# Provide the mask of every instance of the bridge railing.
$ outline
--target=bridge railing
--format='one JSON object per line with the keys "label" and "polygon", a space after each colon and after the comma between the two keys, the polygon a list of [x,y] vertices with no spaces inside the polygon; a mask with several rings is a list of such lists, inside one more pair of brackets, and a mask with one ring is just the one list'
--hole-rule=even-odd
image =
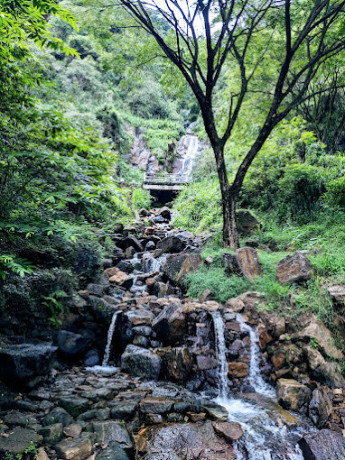
{"label": "bridge railing", "polygon": [[187,174],[172,173],[158,172],[160,173],[149,174],[151,173],[146,173],[144,177],[144,184],[167,184],[165,185],[174,184],[186,184],[191,181]]}

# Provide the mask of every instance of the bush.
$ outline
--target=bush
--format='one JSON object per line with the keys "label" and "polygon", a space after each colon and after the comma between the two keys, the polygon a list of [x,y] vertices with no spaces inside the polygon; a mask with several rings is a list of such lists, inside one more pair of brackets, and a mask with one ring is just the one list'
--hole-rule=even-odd
{"label": "bush", "polygon": [[137,210],[144,208],[148,210],[151,208],[151,204],[152,198],[149,192],[149,191],[139,188],[138,188],[133,191],[132,197],[134,209]]}

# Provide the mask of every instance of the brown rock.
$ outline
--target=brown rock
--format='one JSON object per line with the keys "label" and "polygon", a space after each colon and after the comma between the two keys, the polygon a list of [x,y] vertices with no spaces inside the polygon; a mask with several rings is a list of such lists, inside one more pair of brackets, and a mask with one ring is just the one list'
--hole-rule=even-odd
{"label": "brown rock", "polygon": [[226,324],[225,324],[227,329],[234,332],[241,332],[241,327],[239,322],[235,321],[230,321],[232,322],[226,322]]}
{"label": "brown rock", "polygon": [[242,428],[240,424],[239,423],[231,422],[214,422],[213,425],[215,432],[225,438],[228,441],[233,442],[238,440],[242,437],[244,433]]}
{"label": "brown rock", "polygon": [[259,338],[260,346],[262,350],[266,350],[267,346],[273,339],[269,333],[265,330],[262,330],[259,335]]}
{"label": "brown rock", "polygon": [[302,409],[306,412],[311,396],[311,390],[306,386],[292,379],[278,379],[278,399],[283,408],[296,411]]}
{"label": "brown rock", "polygon": [[293,254],[286,257],[277,264],[276,270],[278,279],[281,284],[287,284],[297,282],[301,282],[308,281],[311,277],[313,272],[313,268],[309,260],[301,253],[298,252]]}
{"label": "brown rock", "polygon": [[285,363],[285,354],[283,351],[279,351],[273,355],[271,359],[273,366],[277,369],[282,368]]}
{"label": "brown rock", "polygon": [[200,267],[202,263],[202,259],[200,254],[194,253],[186,253],[182,254],[173,254],[168,257],[166,262],[162,268],[164,274],[172,281],[176,283],[182,283],[186,275],[196,270]]}
{"label": "brown rock", "polygon": [[82,435],[78,438],[70,441],[63,441],[56,445],[55,448],[59,456],[66,460],[83,460],[89,456],[92,452],[91,434],[87,433]]}
{"label": "brown rock", "polygon": [[122,286],[128,289],[132,286],[133,282],[133,279],[128,275],[117,268],[116,267],[114,268],[108,269],[106,270],[111,270],[111,274],[109,278],[109,282],[112,283]]}
{"label": "brown rock", "polygon": [[246,377],[249,373],[249,369],[247,364],[246,363],[238,362],[231,362],[229,363],[228,364],[228,373],[229,377],[242,378]]}
{"label": "brown rock", "polygon": [[187,412],[187,414],[191,421],[195,423],[203,421],[206,419],[206,413],[195,413]]}
{"label": "brown rock", "polygon": [[162,359],[162,367],[161,371],[163,378],[177,382],[183,382],[187,380],[192,370],[192,358],[190,353],[187,347],[175,347],[177,348],[165,349],[161,350],[159,353]]}
{"label": "brown rock", "polygon": [[218,364],[218,362],[215,358],[208,356],[197,356],[197,365],[199,370],[207,370],[217,368]]}
{"label": "brown rock", "polygon": [[231,311],[232,312],[240,312],[244,310],[245,305],[243,301],[237,298],[231,298],[233,299],[229,299],[225,304],[225,308]]}
{"label": "brown rock", "polygon": [[255,249],[249,247],[245,247],[237,250],[235,254],[239,267],[244,276],[249,277],[247,278],[253,279],[256,277],[261,275],[262,271],[261,266],[257,252]]}

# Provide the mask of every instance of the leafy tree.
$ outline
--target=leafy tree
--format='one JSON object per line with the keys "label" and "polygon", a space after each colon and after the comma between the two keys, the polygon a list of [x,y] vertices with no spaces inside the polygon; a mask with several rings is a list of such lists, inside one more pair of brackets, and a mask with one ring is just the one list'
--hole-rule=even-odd
{"label": "leafy tree", "polygon": [[[176,0],[168,0],[164,2],[133,0],[108,1],[108,7],[121,4],[133,20],[133,27],[139,24],[156,42],[163,53],[179,70],[191,88],[199,104],[206,131],[215,155],[222,198],[223,216],[223,237],[225,246],[235,247],[239,245],[236,224],[236,206],[245,177],[252,163],[273,130],[292,110],[313,96],[308,91],[322,64],[344,50],[345,40],[342,31],[342,19],[345,8],[345,2],[337,0],[319,0],[315,2],[260,0],[201,0],[180,2]],[[249,94],[262,89],[257,88],[258,77],[269,66],[272,85],[263,94],[265,116],[230,185],[224,155],[225,146],[232,135]],[[233,68],[238,80],[230,90],[225,127],[221,130],[216,121],[214,100],[216,88],[227,65]],[[164,33],[159,25],[162,21],[167,24],[168,34]]]}

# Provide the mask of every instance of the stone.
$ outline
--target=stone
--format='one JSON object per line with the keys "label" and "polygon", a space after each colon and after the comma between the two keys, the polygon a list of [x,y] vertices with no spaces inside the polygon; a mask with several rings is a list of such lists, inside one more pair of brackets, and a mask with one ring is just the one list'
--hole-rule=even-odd
{"label": "stone", "polygon": [[107,447],[96,455],[95,459],[98,460],[129,460],[129,458],[124,450],[116,443],[110,443]]}
{"label": "stone", "polygon": [[145,250],[148,251],[154,251],[156,249],[156,245],[154,241],[148,241],[145,247]]}
{"label": "stone", "polygon": [[92,295],[98,296],[101,297],[105,294],[106,294],[108,286],[103,284],[97,284],[91,283],[87,285],[86,290]]}
{"label": "stone", "polygon": [[167,413],[172,410],[174,402],[173,400],[170,400],[164,397],[147,397],[142,399],[139,405],[140,412],[144,414],[163,414]]}
{"label": "stone", "polygon": [[163,273],[170,279],[173,283],[182,284],[187,274],[192,272],[198,269],[202,264],[202,259],[199,253],[185,253],[183,254],[173,254],[168,256],[166,261],[162,268]]}
{"label": "stone", "polygon": [[89,403],[88,399],[80,397],[74,395],[72,396],[65,396],[61,397],[58,399],[59,405],[67,411],[72,417],[76,417],[86,411],[89,407]]}
{"label": "stone", "polygon": [[59,352],[63,354],[64,356],[69,357],[73,357],[77,356],[81,354],[85,351],[87,347],[90,342],[90,337],[85,337],[79,334],[76,334],[72,332],[62,330],[58,332],[57,339],[57,343],[59,348]]}
{"label": "stone", "polygon": [[209,417],[214,420],[225,421],[229,420],[228,419],[229,415],[226,409],[222,406],[215,403],[209,402],[211,403],[204,404],[202,405],[202,409],[206,411]]}
{"label": "stone", "polygon": [[262,271],[260,262],[257,251],[255,249],[248,247],[238,249],[235,253],[235,256],[237,260],[238,265],[242,274],[246,277],[253,280],[256,277],[261,275]]}
{"label": "stone", "polygon": [[162,366],[161,373],[163,378],[170,381],[178,382],[182,383],[186,381],[190,375],[192,371],[192,358],[190,353],[188,347],[175,347],[177,348],[166,349],[160,350],[160,355],[162,359]]}
{"label": "stone", "polygon": [[157,214],[163,217],[164,219],[171,220],[171,210],[166,206],[165,206],[158,210]]}
{"label": "stone", "polygon": [[109,283],[113,283],[126,289],[130,289],[132,287],[133,283],[133,278],[128,275],[124,272],[119,269],[119,268],[115,267],[116,271],[112,268],[107,270],[112,270],[112,274],[109,278]]}
{"label": "stone", "polygon": [[284,351],[278,351],[271,357],[271,361],[275,369],[279,369],[284,366],[284,365],[286,361],[286,356]]}
{"label": "stone", "polygon": [[97,441],[104,445],[108,445],[109,443],[116,442],[121,448],[126,449],[130,449],[134,446],[127,430],[120,422],[112,421],[106,421],[104,422],[94,422],[93,425],[95,436]]}
{"label": "stone", "polygon": [[0,379],[13,385],[20,384],[24,384],[38,376],[47,376],[50,372],[57,349],[49,344],[43,343],[39,345],[26,344],[12,345],[6,348],[0,349]]}
{"label": "stone", "polygon": [[266,350],[268,344],[272,342],[273,340],[272,336],[265,330],[261,330],[259,334],[259,340],[260,346],[262,350]]}
{"label": "stone", "polygon": [[223,253],[222,256],[222,262],[225,269],[225,273],[230,276],[231,275],[241,275],[241,271],[236,256],[233,254],[227,253]]}
{"label": "stone", "polygon": [[315,340],[317,344],[328,357],[332,359],[342,360],[344,357],[343,353],[336,347],[334,343],[334,339],[331,332],[326,327],[323,323],[317,321],[316,317],[313,315],[310,320],[310,324],[297,334],[296,337],[301,340],[306,341]]}
{"label": "stone", "polygon": [[213,295],[212,291],[208,289],[206,289],[201,296],[200,295],[199,301],[202,302],[202,303],[212,299]]}
{"label": "stone", "polygon": [[7,425],[14,425],[26,427],[30,426],[31,428],[35,425],[37,425],[37,421],[36,417],[32,414],[19,412],[17,411],[9,411],[3,419],[3,422]]}
{"label": "stone", "polygon": [[325,429],[317,432],[310,433],[304,436],[299,442],[300,447],[306,460],[344,460],[345,456],[345,438],[340,434],[334,431]]}
{"label": "stone", "polygon": [[162,310],[160,314],[153,320],[152,325],[153,329],[157,336],[157,339],[165,345],[171,345],[178,344],[183,338],[186,332],[187,323],[186,318],[182,311],[183,309],[182,305],[177,302],[172,302]]}
{"label": "stone", "polygon": [[249,373],[249,369],[248,364],[241,362],[232,362],[228,363],[228,375],[229,377],[242,378],[247,377]]}
{"label": "stone", "polygon": [[115,233],[123,233],[124,229],[124,225],[121,223],[115,223],[113,227],[114,234]]}
{"label": "stone", "polygon": [[82,431],[82,427],[80,424],[74,423],[64,428],[63,432],[67,437],[76,438],[80,435]]}
{"label": "stone", "polygon": [[203,460],[235,460],[236,458],[233,448],[226,440],[216,435],[212,426],[211,422],[200,423],[194,424],[189,423],[175,424],[169,424],[168,426],[154,427],[147,433],[147,452],[145,456],[145,460],[177,460],[181,459],[190,460],[198,459]]}
{"label": "stone", "polygon": [[46,426],[40,429],[38,432],[43,438],[44,442],[48,444],[55,444],[61,440],[63,432],[63,426],[60,422],[55,424]]}
{"label": "stone", "polygon": [[57,407],[52,410],[46,415],[45,416],[42,421],[45,426],[54,424],[59,423],[61,423],[64,427],[69,425],[73,423],[73,419],[69,413],[64,409],[59,407]]}
{"label": "stone", "polygon": [[235,313],[243,311],[243,310],[245,306],[244,302],[237,298],[230,298],[225,304],[225,308],[230,311]]}
{"label": "stone", "polygon": [[143,252],[144,249],[140,241],[134,236],[128,236],[117,243],[117,244],[121,249],[125,250],[129,247],[133,247],[134,248],[136,252]]}
{"label": "stone", "polygon": [[213,427],[217,434],[221,435],[222,436],[227,440],[230,442],[233,442],[238,440],[242,437],[244,433],[242,428],[240,424],[235,422],[215,422],[214,424],[213,422]]}
{"label": "stone", "polygon": [[110,406],[111,411],[111,415],[113,419],[125,420],[129,420],[133,418],[135,413],[138,406],[138,402],[136,401],[128,401],[124,400],[124,401],[113,402]]}
{"label": "stone", "polygon": [[301,411],[306,412],[309,403],[311,398],[311,390],[307,386],[300,383],[295,380],[291,379],[279,379],[278,382],[277,389],[278,401],[284,409],[296,411]]}
{"label": "stone", "polygon": [[145,348],[147,348],[149,345],[149,341],[147,337],[143,336],[136,335],[132,341],[133,345],[139,346]]}
{"label": "stone", "polygon": [[100,364],[100,356],[97,350],[93,349],[94,350],[90,350],[85,354],[84,363],[86,367],[92,367],[97,365]]}
{"label": "stone", "polygon": [[259,221],[254,217],[252,213],[246,210],[239,210],[241,211],[237,211],[236,216],[237,230],[244,236],[249,236],[253,231],[258,229],[260,225]]}
{"label": "stone", "polygon": [[43,449],[45,448],[40,447],[38,450],[36,460],[49,460],[49,458],[45,450]]}
{"label": "stone", "polygon": [[59,456],[60,456],[65,460],[84,460],[91,455],[92,451],[92,435],[89,433],[83,433],[80,437],[70,440],[65,440],[55,445],[54,449],[55,449]]}
{"label": "stone", "polygon": [[318,428],[323,428],[327,421],[333,410],[332,403],[325,388],[320,387],[313,391],[311,400],[309,404],[309,417]]}
{"label": "stone", "polygon": [[173,235],[169,236],[168,236],[157,243],[157,249],[159,249],[163,251],[163,253],[179,253],[183,251],[186,247],[186,243],[183,239]]}
{"label": "stone", "polygon": [[150,337],[152,333],[152,328],[148,326],[135,326],[137,327],[133,327],[132,329],[135,334],[141,335],[146,337]]}
{"label": "stone", "polygon": [[329,386],[333,388],[336,387],[345,387],[345,380],[342,375],[341,370],[339,364],[332,362],[327,362],[318,350],[310,346],[305,347],[305,351],[307,355],[307,361],[313,378],[321,383]]}
{"label": "stone", "polygon": [[6,436],[8,437],[0,436],[0,452],[10,454],[20,454],[29,447],[32,443],[36,443],[40,441],[42,437],[34,431],[27,428],[16,427]]}
{"label": "stone", "polygon": [[198,369],[202,371],[205,370],[214,369],[218,367],[218,363],[217,359],[210,356],[204,356],[201,355],[197,356],[197,365]]}
{"label": "stone", "polygon": [[161,367],[161,359],[155,353],[143,348],[133,345],[127,345],[125,350],[121,357],[121,370],[128,373],[128,374],[144,378],[145,379],[153,379],[157,380],[159,376]]}
{"label": "stone", "polygon": [[296,252],[296,253],[289,255],[279,262],[276,268],[277,276],[280,283],[283,284],[297,283],[304,282],[310,280],[313,273],[313,268],[310,262],[302,253]]}
{"label": "stone", "polygon": [[345,286],[343,285],[331,285],[333,286],[328,286],[327,290],[334,303],[341,305],[345,305]]}

